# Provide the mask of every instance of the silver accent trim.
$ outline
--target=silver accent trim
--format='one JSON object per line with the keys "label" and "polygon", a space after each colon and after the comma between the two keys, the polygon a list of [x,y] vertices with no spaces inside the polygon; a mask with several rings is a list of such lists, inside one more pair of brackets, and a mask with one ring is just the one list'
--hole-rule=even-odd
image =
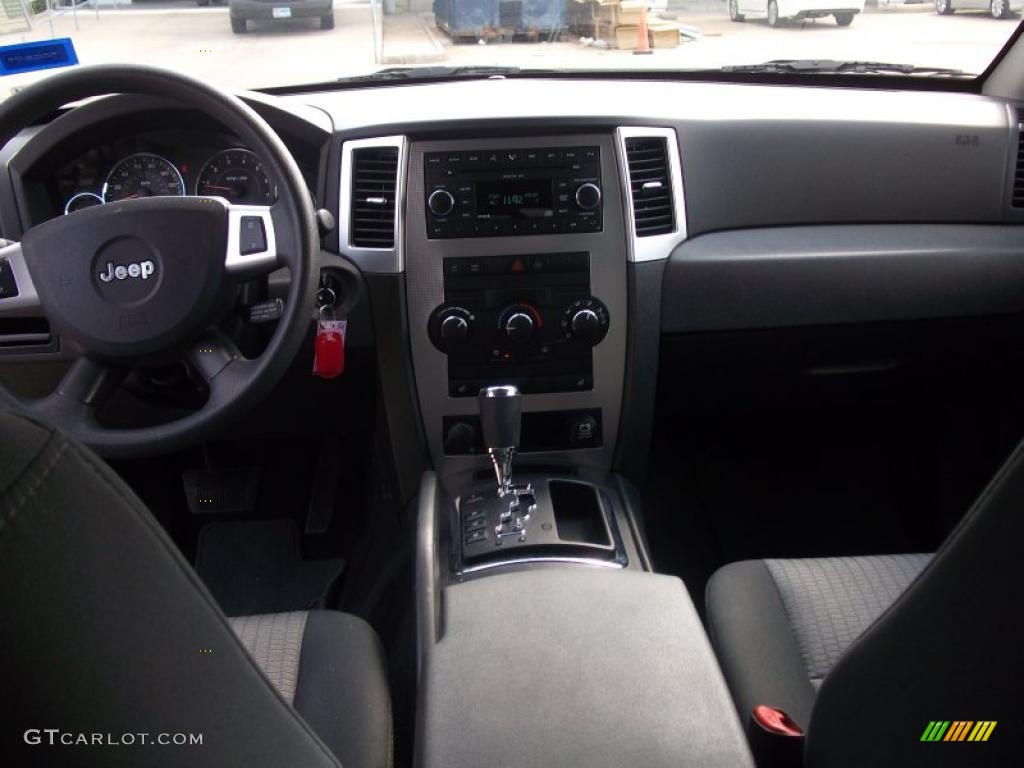
{"label": "silver accent trim", "polygon": [[[397,274],[404,271],[404,230],[407,165],[407,140],[405,136],[397,135],[343,142],[340,175],[338,222],[339,244],[341,253],[353,261],[362,271]],[[396,188],[394,248],[376,248],[356,247],[351,244],[351,216],[352,153],[360,148],[398,147]]]}
{"label": "silver accent trim", "polygon": [[86,197],[91,197],[96,199],[99,205],[103,205],[105,200],[99,195],[92,192],[80,192],[71,196],[64,205],[64,215],[68,215],[70,211],[69,210],[72,203],[79,198]]}
{"label": "silver accent trim", "polygon": [[531,556],[498,560],[494,560],[471,566],[463,566],[455,575],[463,575],[502,567],[528,565],[544,563],[555,564],[566,564],[585,565],[610,569],[624,569],[628,564],[617,560],[602,560],[594,558],[590,558],[563,556]]}
{"label": "silver accent trim", "polygon": [[24,259],[20,243],[15,242],[0,246],[0,260],[7,260],[11,267],[14,280],[18,290],[18,295],[0,299],[0,316],[24,316],[38,314],[41,308],[38,295]]}
{"label": "silver accent trim", "polygon": [[[625,210],[629,246],[627,254],[628,260],[634,262],[654,261],[667,259],[675,247],[687,239],[686,212],[678,139],[675,129],[650,127],[618,127],[616,131],[616,143]],[[676,229],[671,233],[641,237],[636,237],[633,204],[626,148],[627,138],[662,138],[666,140],[667,155]]]}
{"label": "silver accent trim", "polygon": [[[211,200],[216,200],[225,205],[228,211],[228,237],[225,261],[226,272],[233,274],[250,271],[259,272],[275,267],[278,263],[278,256],[276,248],[276,235],[270,206],[234,205],[222,198],[212,196]],[[266,238],[267,250],[255,254],[242,255],[240,251],[240,240],[241,220],[243,216],[259,216],[263,222]]]}

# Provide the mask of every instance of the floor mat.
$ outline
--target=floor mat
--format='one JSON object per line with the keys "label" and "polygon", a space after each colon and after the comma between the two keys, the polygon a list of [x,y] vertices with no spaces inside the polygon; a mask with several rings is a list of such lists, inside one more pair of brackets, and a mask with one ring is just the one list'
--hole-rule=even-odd
{"label": "floor mat", "polygon": [[227,616],[234,616],[308,609],[322,607],[329,589],[342,573],[345,563],[342,559],[302,560],[298,528],[292,519],[216,522],[207,524],[200,532],[196,557],[196,570]]}

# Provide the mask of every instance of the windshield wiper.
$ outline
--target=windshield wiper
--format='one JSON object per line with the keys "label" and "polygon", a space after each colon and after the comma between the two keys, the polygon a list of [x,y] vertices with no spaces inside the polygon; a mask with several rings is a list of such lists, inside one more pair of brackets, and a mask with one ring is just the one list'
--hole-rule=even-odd
{"label": "windshield wiper", "polygon": [[962,70],[942,67],[918,66],[885,62],[802,59],[787,60],[781,59],[753,65],[733,65],[721,67],[721,71],[734,73],[801,74],[890,74],[963,77],[968,76]]}
{"label": "windshield wiper", "polygon": [[347,83],[399,81],[429,79],[449,79],[501,78],[511,75],[549,73],[553,71],[549,69],[528,69],[512,66],[413,66],[409,67],[390,67],[371,74],[339,78],[338,82]]}

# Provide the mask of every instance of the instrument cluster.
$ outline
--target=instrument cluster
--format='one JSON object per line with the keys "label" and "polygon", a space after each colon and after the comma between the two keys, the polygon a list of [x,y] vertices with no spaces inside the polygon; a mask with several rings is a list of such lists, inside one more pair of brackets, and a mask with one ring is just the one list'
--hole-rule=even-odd
{"label": "instrument cluster", "polygon": [[67,215],[91,206],[141,197],[198,195],[223,197],[234,204],[271,205],[277,197],[276,185],[268,174],[261,159],[249,149],[235,146],[216,148],[154,146],[155,142],[138,141],[130,146],[110,145],[95,148],[57,170],[53,194],[55,211]]}

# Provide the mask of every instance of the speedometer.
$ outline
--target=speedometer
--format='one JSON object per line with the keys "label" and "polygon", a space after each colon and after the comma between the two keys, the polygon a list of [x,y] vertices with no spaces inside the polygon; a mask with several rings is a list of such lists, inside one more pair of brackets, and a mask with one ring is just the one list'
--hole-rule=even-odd
{"label": "speedometer", "polygon": [[236,148],[221,151],[208,161],[199,175],[196,188],[197,195],[222,197],[233,203],[256,205],[268,205],[274,202],[275,191],[263,168],[263,164],[255,154],[249,150]]}
{"label": "speedometer", "polygon": [[120,160],[113,168],[108,175],[102,191],[103,202],[108,202],[154,196],[185,196],[185,187],[183,179],[177,168],[165,158],[149,153],[137,153]]}

